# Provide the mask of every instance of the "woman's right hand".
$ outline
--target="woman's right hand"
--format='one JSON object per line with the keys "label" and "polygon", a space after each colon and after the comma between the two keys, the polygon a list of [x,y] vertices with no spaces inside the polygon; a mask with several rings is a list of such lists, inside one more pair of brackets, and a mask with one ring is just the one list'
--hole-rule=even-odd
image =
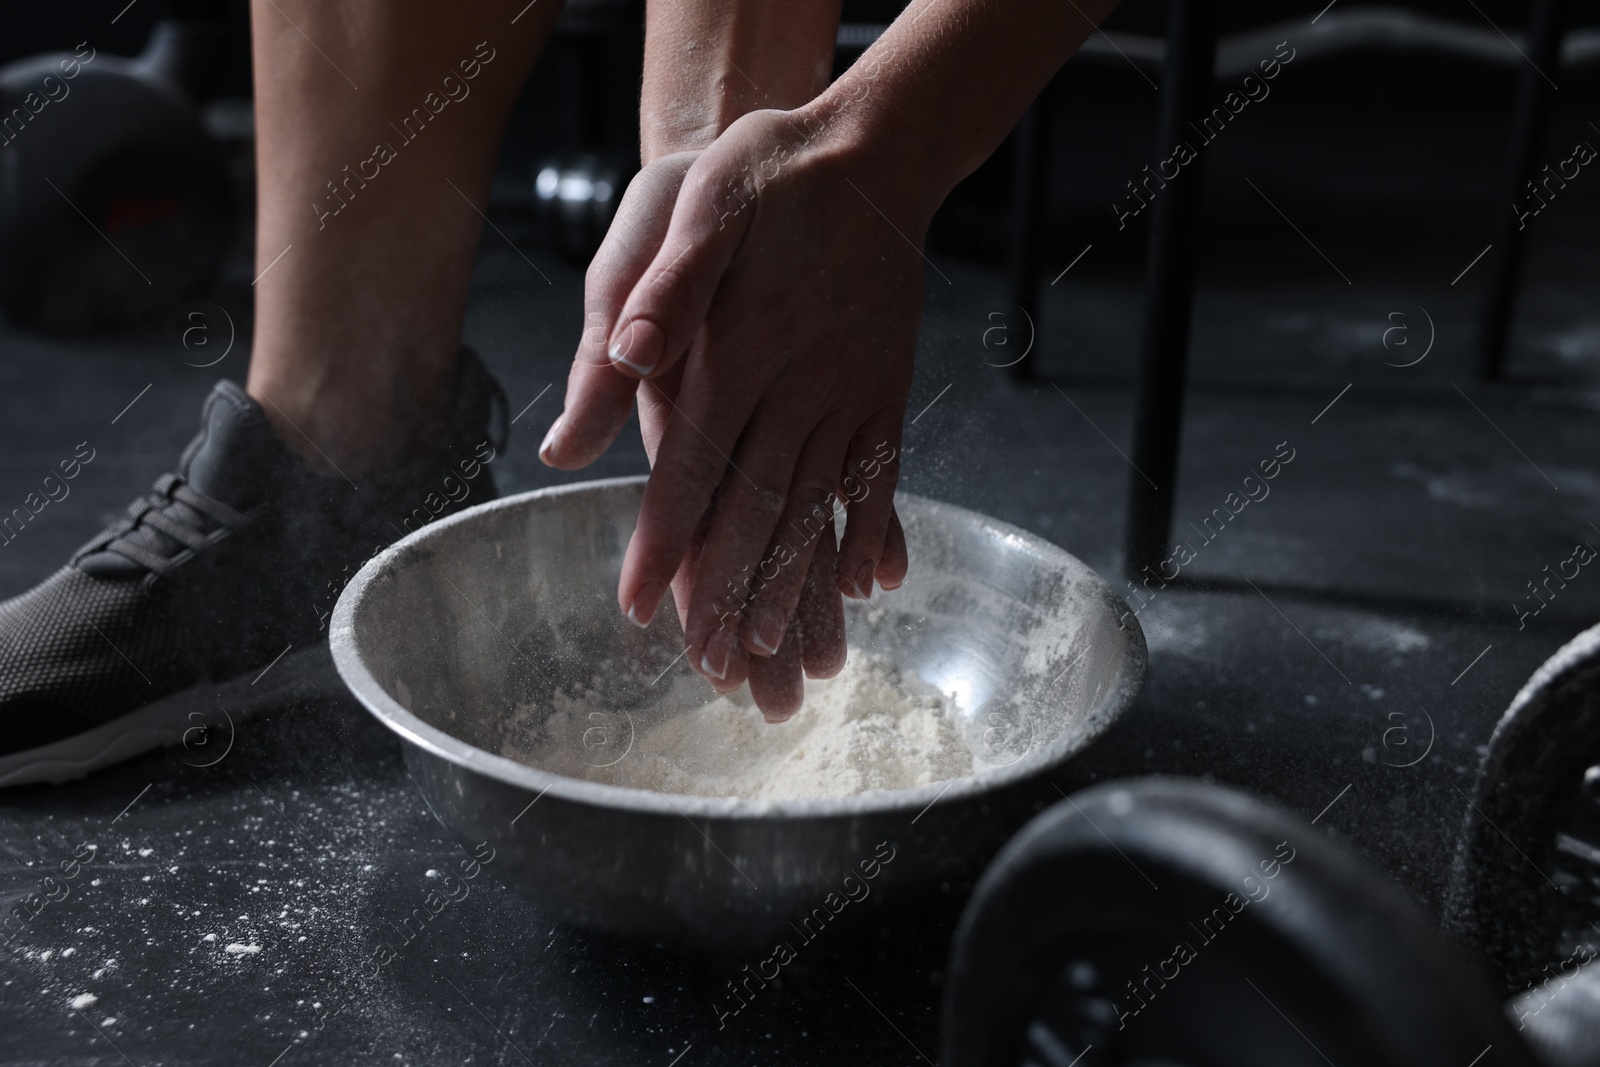
{"label": "woman's right hand", "polygon": [[[566,410],[541,449],[541,459],[561,468],[581,467],[599,456],[622,427],[636,395],[646,453],[653,465],[669,420],[678,411],[675,398],[683,377],[683,362],[661,377],[645,381],[618,372],[606,352],[606,330],[656,255],[666,235],[683,178],[700,154],[693,150],[663,157],[646,166],[630,185],[607,236],[586,274],[586,327],[569,379]],[[843,612],[836,567],[838,548],[830,515],[825,530],[801,548],[803,552],[750,599],[761,611],[781,611],[788,620],[775,653],[749,638],[755,633],[743,616],[730,623],[747,637],[730,658],[724,678],[708,677],[718,692],[732,691],[748,679],[754,699],[770,720],[781,721],[798,709],[803,693],[802,674],[829,678],[841,670],[845,659]],[[701,567],[701,549],[719,500],[712,499],[669,584],[685,631]],[[891,517],[897,539],[883,574],[891,579],[904,573],[904,553],[897,520]],[[834,480],[844,482],[845,472],[839,471]]]}

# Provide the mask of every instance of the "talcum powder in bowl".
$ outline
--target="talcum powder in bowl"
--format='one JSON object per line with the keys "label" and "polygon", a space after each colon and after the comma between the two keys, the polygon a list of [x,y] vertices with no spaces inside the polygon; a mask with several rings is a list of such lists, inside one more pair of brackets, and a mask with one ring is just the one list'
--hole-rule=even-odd
{"label": "talcum powder in bowl", "polygon": [[[788,722],[767,723],[744,688],[680,713],[658,718],[620,716],[595,692],[555,694],[549,714],[537,704],[524,704],[510,723],[500,754],[555,773],[610,784],[665,793],[771,801],[850,796],[876,790],[908,789],[984,771],[964,736],[953,698],[913,675],[908,676],[885,657],[853,648],[842,672],[831,680],[806,679],[804,705]],[[704,682],[692,675],[678,677],[675,688],[707,689]]]}

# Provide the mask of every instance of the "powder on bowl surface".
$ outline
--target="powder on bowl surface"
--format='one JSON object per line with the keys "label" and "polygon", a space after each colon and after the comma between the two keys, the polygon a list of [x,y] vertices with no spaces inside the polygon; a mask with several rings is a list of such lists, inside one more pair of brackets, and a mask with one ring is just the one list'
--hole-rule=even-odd
{"label": "powder on bowl surface", "polygon": [[[624,715],[586,695],[559,694],[538,738],[522,745],[507,737],[500,754],[554,773],[610,784],[660,792],[768,801],[845,797],[873,790],[903,789],[975,773],[978,767],[956,720],[950,699],[882,658],[852,648],[845,669],[832,680],[805,679],[805,701],[794,717],[782,724],[766,724],[745,688],[689,709],[653,716],[647,712]],[[704,681],[689,675],[676,684],[703,687]],[[523,723],[537,710],[526,705],[518,709]]]}

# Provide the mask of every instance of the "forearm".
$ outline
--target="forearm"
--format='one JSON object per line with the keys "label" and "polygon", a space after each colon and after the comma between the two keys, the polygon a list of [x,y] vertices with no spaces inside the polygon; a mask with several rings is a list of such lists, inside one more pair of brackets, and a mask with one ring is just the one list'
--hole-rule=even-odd
{"label": "forearm", "polygon": [[673,152],[706,147],[733,121],[754,109],[793,109],[811,101],[829,85],[841,0],[648,0],[646,20],[646,38],[641,103],[641,150],[643,163]]}
{"label": "forearm", "polygon": [[827,128],[843,143],[855,143],[881,164],[889,187],[916,199],[911,216],[929,216],[952,188],[993,152],[1052,76],[1117,4],[1114,0],[915,0],[853,67],[805,110],[814,129]]}

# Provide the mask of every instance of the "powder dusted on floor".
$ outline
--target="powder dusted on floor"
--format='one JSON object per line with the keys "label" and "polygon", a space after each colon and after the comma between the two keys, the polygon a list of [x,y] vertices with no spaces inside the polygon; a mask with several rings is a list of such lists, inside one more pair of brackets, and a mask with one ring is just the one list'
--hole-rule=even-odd
{"label": "powder dusted on floor", "polygon": [[[556,695],[554,709],[535,738],[522,745],[508,738],[500,754],[555,773],[611,784],[661,792],[770,801],[843,797],[874,790],[903,789],[975,773],[978,768],[946,696],[882,658],[852,649],[843,672],[831,680],[805,680],[805,700],[798,714],[783,724],[766,724],[745,689],[691,708],[655,717],[638,712],[625,715],[598,705],[592,695]],[[705,687],[699,678],[680,676],[675,685]],[[524,706],[517,717],[524,722],[535,709]]]}

